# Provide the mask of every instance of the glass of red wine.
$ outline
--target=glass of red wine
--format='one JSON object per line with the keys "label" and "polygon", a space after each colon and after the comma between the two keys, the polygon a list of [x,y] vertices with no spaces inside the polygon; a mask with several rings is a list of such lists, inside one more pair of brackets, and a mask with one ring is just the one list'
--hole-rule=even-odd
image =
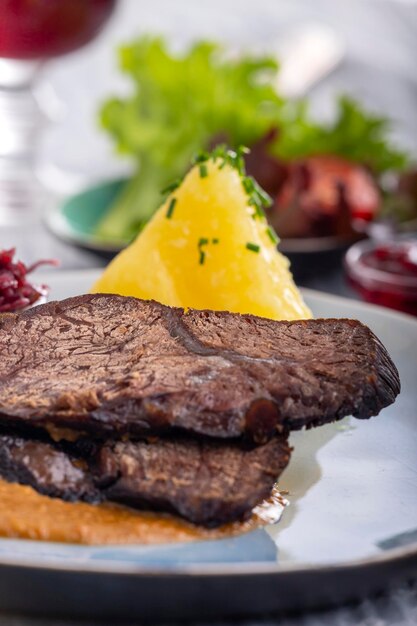
{"label": "glass of red wine", "polygon": [[17,224],[36,215],[43,199],[41,188],[34,173],[34,164],[39,136],[46,120],[34,94],[34,88],[41,69],[48,59],[69,53],[85,45],[97,36],[113,12],[117,0],[0,0],[0,225]]}

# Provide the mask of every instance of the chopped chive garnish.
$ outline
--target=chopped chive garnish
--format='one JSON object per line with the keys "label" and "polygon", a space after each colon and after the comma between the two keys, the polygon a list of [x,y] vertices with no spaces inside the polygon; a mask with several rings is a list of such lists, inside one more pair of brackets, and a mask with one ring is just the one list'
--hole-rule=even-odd
{"label": "chopped chive garnish", "polygon": [[206,246],[210,244],[216,244],[220,243],[218,238],[214,238],[210,239],[206,237],[201,237],[198,242],[199,264],[202,264],[201,265],[205,263],[206,256],[206,252],[203,250],[203,246]]}
{"label": "chopped chive garnish", "polygon": [[[211,160],[221,170],[227,165],[235,169],[238,173],[242,182],[242,185],[248,198],[248,204],[255,208],[252,215],[253,219],[259,219],[265,221],[264,209],[272,204],[272,200],[269,196],[258,184],[252,177],[245,174],[245,166],[244,155],[249,153],[248,148],[242,146],[238,147],[236,151],[228,149],[226,145],[218,145],[210,153],[206,151],[201,151],[193,158],[192,163],[199,166],[200,177],[204,178],[208,176],[208,171],[207,162]],[[163,190],[162,193],[171,193],[177,189],[182,182],[182,179],[178,179]],[[170,206],[167,213],[167,217],[171,218],[174,206]]]}
{"label": "chopped chive garnish", "polygon": [[166,218],[171,219],[171,218],[173,214],[174,210],[177,200],[176,198],[172,198],[169,204],[166,214]]}
{"label": "chopped chive garnish", "polygon": [[236,166],[237,170],[241,177],[243,177],[245,173],[245,164],[243,156],[238,156],[236,160]]}
{"label": "chopped chive garnish", "polygon": [[182,181],[182,179],[178,179],[174,181],[162,190],[161,189],[161,194],[165,195],[166,194],[172,193],[174,191],[178,188]]}
{"label": "chopped chive garnish", "polygon": [[260,249],[260,246],[251,242],[247,242],[249,243],[246,243],[246,248],[251,251],[257,253],[259,253]]}
{"label": "chopped chive garnish", "polygon": [[255,203],[256,202],[249,201],[249,205],[253,207],[254,211],[253,209],[252,217],[254,220],[261,219],[259,220],[265,221],[265,216],[262,207]]}
{"label": "chopped chive garnish", "polygon": [[204,264],[206,255],[202,247],[208,244],[209,243],[209,239],[205,237],[201,237],[198,242],[199,262],[200,266]]}
{"label": "chopped chive garnish", "polygon": [[255,192],[257,196],[261,201],[261,203],[265,206],[270,206],[272,203],[272,199],[262,188],[254,179],[254,184]]}
{"label": "chopped chive garnish", "polygon": [[245,176],[242,181],[245,191],[249,194],[253,192],[254,187],[254,183],[253,178]]}
{"label": "chopped chive garnish", "polygon": [[245,146],[241,146],[235,150],[228,149],[226,145],[223,144],[215,147],[210,153],[203,150],[196,155],[193,160],[194,165],[199,165],[201,179],[208,176],[207,162],[210,160],[221,170],[227,165],[234,168],[238,173],[242,182],[243,187],[248,198],[249,205],[254,207],[253,219],[265,220],[265,215],[263,209],[271,205],[273,201],[258,184],[252,176],[246,176],[245,169],[245,155],[250,152]]}
{"label": "chopped chive garnish", "polygon": [[194,164],[203,163],[209,160],[210,155],[209,153],[205,151],[200,151],[202,152],[197,153],[193,159],[192,161]]}
{"label": "chopped chive garnish", "polygon": [[276,233],[271,226],[268,226],[266,230],[266,232],[272,243],[277,244],[279,240],[279,239]]}

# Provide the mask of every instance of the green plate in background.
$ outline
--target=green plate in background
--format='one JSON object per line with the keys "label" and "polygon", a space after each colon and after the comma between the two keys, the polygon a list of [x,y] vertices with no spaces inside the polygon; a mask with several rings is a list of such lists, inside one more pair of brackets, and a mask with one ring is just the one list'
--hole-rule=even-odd
{"label": "green plate in background", "polygon": [[54,206],[47,212],[45,220],[48,227],[56,236],[75,245],[109,256],[113,255],[126,246],[127,242],[119,240],[104,240],[95,235],[96,227],[114,202],[126,183],[126,179],[118,179],[100,183],[70,197],[61,202],[58,206]]}

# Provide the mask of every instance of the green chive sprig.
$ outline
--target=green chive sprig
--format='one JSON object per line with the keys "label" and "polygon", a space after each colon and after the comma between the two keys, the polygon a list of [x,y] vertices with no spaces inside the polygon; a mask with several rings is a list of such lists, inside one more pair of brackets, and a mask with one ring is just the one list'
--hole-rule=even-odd
{"label": "green chive sprig", "polygon": [[[264,209],[272,204],[272,199],[259,185],[251,176],[246,175],[244,156],[250,152],[248,148],[244,146],[240,146],[235,150],[230,149],[224,144],[216,146],[211,152],[203,150],[196,154],[192,161],[193,164],[199,166],[199,173],[201,178],[208,177],[208,172],[207,163],[210,161],[217,163],[219,169],[223,169],[227,165],[235,169],[238,173],[241,179],[244,190],[248,197],[248,203],[254,210],[252,215],[253,219],[265,220]],[[178,179],[165,188],[162,193],[171,193],[177,189],[181,183],[183,179]]]}
{"label": "green chive sprig", "polygon": [[228,149],[226,145],[222,144],[215,147],[210,154],[204,150],[195,157],[194,162],[200,164],[200,175],[203,176],[201,169],[204,163],[210,160],[218,164],[219,169],[223,169],[225,165],[229,165],[237,171],[242,181],[243,187],[248,197],[248,204],[254,208],[253,219],[265,219],[264,209],[272,204],[272,199],[259,185],[252,176],[246,176],[244,156],[250,152],[247,147],[241,146],[234,150]]}
{"label": "green chive sprig", "polygon": [[220,242],[218,238],[214,238],[210,239],[206,237],[201,237],[198,242],[199,264],[202,265],[205,263],[206,256],[206,252],[203,248],[211,243],[216,245]]}
{"label": "green chive sprig", "polygon": [[177,202],[177,200],[176,198],[172,198],[170,201],[166,214],[166,218],[171,219],[174,212],[175,206]]}
{"label": "green chive sprig", "polygon": [[183,179],[182,180],[180,177],[164,188],[161,192],[162,195],[169,194],[176,190],[180,185],[181,184]]}
{"label": "green chive sprig", "polygon": [[277,245],[279,241],[279,239],[274,229],[270,226],[268,226],[266,230],[266,232],[268,236],[273,244]]}

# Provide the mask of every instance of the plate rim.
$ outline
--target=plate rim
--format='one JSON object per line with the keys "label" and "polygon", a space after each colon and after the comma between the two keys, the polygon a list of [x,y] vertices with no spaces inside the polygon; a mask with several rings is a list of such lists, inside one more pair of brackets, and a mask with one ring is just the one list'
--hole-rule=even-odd
{"label": "plate rim", "polygon": [[[312,564],[307,562],[301,565],[288,563],[280,564],[279,562],[269,563],[254,562],[229,564],[197,564],[175,565],[169,567],[146,565],[139,565],[133,562],[109,561],[102,559],[98,561],[86,561],[81,564],[55,561],[42,561],[19,559],[15,561],[8,558],[0,557],[0,567],[37,570],[54,571],[73,573],[90,573],[102,575],[113,575],[149,577],[182,577],[197,576],[206,578],[257,575],[282,575],[292,573],[336,572],[347,569],[354,570],[376,565],[385,565],[393,563],[399,563],[413,559],[417,564],[417,541],[407,546],[391,548],[362,559],[355,559],[331,563]],[[57,544],[71,546],[76,544]]]}

